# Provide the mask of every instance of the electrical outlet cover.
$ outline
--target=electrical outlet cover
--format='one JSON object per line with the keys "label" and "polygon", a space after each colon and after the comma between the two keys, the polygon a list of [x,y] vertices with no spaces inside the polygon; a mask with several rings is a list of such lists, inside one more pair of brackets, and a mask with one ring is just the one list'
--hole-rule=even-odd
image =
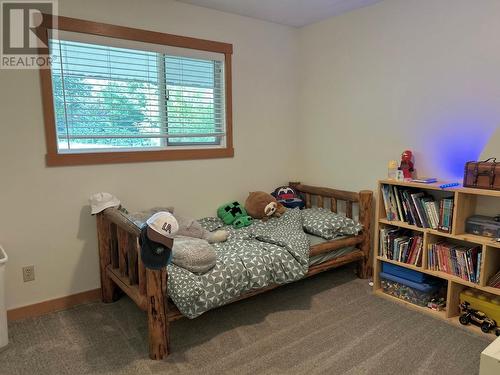
{"label": "electrical outlet cover", "polygon": [[35,276],[34,265],[30,266],[27,266],[22,268],[23,276],[23,281],[26,282],[33,281],[35,280]]}

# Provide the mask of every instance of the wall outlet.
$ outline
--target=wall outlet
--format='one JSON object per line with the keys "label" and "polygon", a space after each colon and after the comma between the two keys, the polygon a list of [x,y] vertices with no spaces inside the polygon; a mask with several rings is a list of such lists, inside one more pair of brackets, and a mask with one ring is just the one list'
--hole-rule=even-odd
{"label": "wall outlet", "polygon": [[30,265],[32,266],[27,266],[22,268],[23,277],[23,281],[25,282],[34,281],[35,279],[35,274],[34,265]]}

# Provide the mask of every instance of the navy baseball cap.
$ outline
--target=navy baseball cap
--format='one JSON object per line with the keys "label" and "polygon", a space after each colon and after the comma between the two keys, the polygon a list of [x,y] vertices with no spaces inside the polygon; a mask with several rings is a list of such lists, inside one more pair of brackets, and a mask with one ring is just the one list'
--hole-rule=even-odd
{"label": "navy baseball cap", "polygon": [[139,241],[141,248],[141,258],[146,268],[155,269],[160,269],[166,266],[171,259],[171,255],[173,243],[173,238],[178,229],[178,223],[171,213],[165,212],[158,212],[149,218],[146,224],[141,229]]}

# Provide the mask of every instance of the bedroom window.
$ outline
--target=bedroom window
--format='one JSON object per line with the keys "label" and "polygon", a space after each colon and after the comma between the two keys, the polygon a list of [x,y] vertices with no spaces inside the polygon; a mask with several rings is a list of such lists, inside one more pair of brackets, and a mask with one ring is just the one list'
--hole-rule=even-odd
{"label": "bedroom window", "polygon": [[[51,113],[45,115],[48,150],[47,163],[51,165],[85,164],[161,160],[195,159],[233,156],[232,145],[230,67],[232,46],[226,44],[101,24],[59,17],[57,34],[47,27],[47,37],[52,63],[50,69],[41,70],[44,93],[49,91],[43,76],[49,74],[51,104],[43,107]],[[86,24],[89,33],[79,31]],[[99,36],[93,31],[97,24],[99,28]],[[124,34],[134,36],[133,40],[124,38]],[[191,44],[198,48],[185,48]],[[163,43],[171,40],[173,45]],[[117,28],[121,37],[116,37]],[[75,31],[72,25],[79,25]],[[146,40],[138,40],[140,35]]]}

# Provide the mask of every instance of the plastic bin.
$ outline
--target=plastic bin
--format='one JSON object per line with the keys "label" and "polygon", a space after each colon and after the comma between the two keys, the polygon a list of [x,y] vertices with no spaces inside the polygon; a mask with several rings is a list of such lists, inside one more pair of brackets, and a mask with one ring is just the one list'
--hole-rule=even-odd
{"label": "plastic bin", "polygon": [[5,272],[6,264],[8,259],[7,255],[4,250],[0,244],[0,350],[6,347],[8,343],[7,318],[5,299]]}
{"label": "plastic bin", "polygon": [[417,283],[425,283],[430,277],[424,273],[413,270],[389,263],[385,262],[382,265],[382,273],[388,274],[402,278]]}
{"label": "plastic bin", "polygon": [[385,293],[406,301],[419,306],[425,307],[431,299],[445,296],[442,293],[443,284],[441,282],[423,283],[418,283],[396,276],[382,272],[380,274],[382,288]]}
{"label": "plastic bin", "polygon": [[471,308],[481,311],[485,313],[487,317],[496,321],[498,327],[500,323],[500,297],[489,293],[478,291],[471,289],[466,289],[460,293],[460,303],[463,303],[465,301],[469,303]]}

